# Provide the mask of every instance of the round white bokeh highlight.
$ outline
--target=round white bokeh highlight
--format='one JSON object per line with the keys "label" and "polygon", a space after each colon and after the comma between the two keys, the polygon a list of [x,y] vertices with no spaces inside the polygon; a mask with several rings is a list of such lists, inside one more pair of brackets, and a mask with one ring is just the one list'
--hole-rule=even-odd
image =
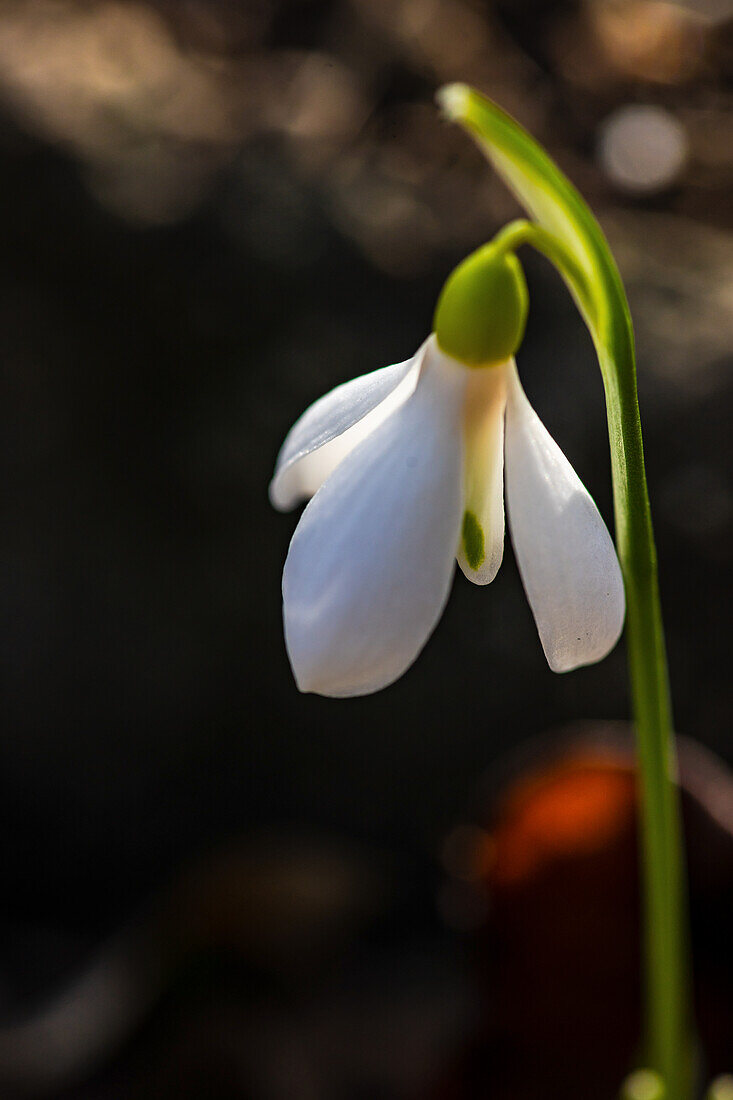
{"label": "round white bokeh highlight", "polygon": [[605,173],[616,187],[627,192],[642,195],[658,192],[674,184],[681,174],[688,157],[688,138],[684,127],[671,113],[661,107],[650,105],[627,105],[616,110],[603,122],[599,135],[598,156]]}

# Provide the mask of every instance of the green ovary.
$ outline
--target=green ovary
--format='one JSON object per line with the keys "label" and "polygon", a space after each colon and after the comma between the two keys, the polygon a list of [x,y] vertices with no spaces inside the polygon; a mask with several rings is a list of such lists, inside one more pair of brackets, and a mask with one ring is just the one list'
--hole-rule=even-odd
{"label": "green ovary", "polygon": [[468,367],[489,367],[504,363],[514,355],[522,340],[528,312],[528,293],[522,269],[515,255],[491,243],[479,248],[454,269],[441,291],[434,316],[434,329],[439,346],[448,355]]}
{"label": "green ovary", "polygon": [[466,559],[470,567],[474,570],[478,570],[485,558],[485,543],[483,530],[474,512],[467,510],[464,514],[462,530],[462,540]]}

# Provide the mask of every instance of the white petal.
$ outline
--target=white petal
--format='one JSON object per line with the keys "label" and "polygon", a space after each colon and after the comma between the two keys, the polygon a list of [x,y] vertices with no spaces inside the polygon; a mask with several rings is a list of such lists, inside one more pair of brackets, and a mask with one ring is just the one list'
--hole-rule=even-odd
{"label": "white petal", "polygon": [[465,447],[464,470],[465,501],[458,561],[465,576],[476,584],[483,585],[490,583],[496,575],[503,557],[505,521],[503,491],[504,443],[504,420],[509,364],[503,366],[472,370],[466,392],[464,429]]}
{"label": "white petal", "polygon": [[308,504],[293,537],[283,575],[284,618],[287,648],[299,689],[337,697],[369,694],[392,683],[412,664],[437,623],[449,594],[462,511],[462,411],[466,372],[439,354],[433,343],[425,356],[415,393],[345,459]]}
{"label": "white petal", "polygon": [[603,659],[616,643],[623,627],[625,604],[623,581],[612,539],[592,499],[574,471],[529,404],[514,370],[510,378],[506,420],[506,484],[510,531],[521,576],[551,670],[562,672]]}
{"label": "white petal", "polygon": [[290,430],[279,453],[269,492],[271,503],[280,510],[288,510],[301,500],[311,497],[345,456],[413,392],[426,344],[422,344],[415,356],[405,362],[386,367],[356,378],[337,387],[311,405]]}

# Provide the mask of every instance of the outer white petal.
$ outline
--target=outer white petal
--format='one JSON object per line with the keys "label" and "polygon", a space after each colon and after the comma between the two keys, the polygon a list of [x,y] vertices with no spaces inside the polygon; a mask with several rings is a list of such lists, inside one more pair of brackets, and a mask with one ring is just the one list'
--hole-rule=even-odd
{"label": "outer white petal", "polygon": [[299,689],[337,697],[369,694],[395,681],[414,662],[440,617],[450,589],[462,510],[462,440],[461,423],[466,375],[460,367],[441,356],[433,342],[427,349],[415,393],[344,460],[306,507],[292,540],[283,576],[284,619],[287,648]]}
{"label": "outer white petal", "polygon": [[301,500],[311,497],[344,457],[413,392],[426,344],[422,344],[415,356],[405,362],[386,367],[356,378],[337,387],[311,405],[290,430],[279,453],[269,492],[271,503],[280,510],[288,510]]}
{"label": "outer white petal", "polygon": [[603,659],[616,643],[623,627],[625,604],[623,580],[612,540],[592,499],[571,466],[532,409],[514,370],[510,378],[506,420],[506,483],[510,530],[521,576],[551,670],[562,672]]}
{"label": "outer white petal", "polygon": [[495,577],[503,558],[505,524],[503,490],[504,450],[504,421],[508,373],[512,368],[510,364],[471,371],[466,393],[464,429],[465,447],[464,470],[465,499],[458,562],[465,576],[476,584],[483,585],[490,583]]}

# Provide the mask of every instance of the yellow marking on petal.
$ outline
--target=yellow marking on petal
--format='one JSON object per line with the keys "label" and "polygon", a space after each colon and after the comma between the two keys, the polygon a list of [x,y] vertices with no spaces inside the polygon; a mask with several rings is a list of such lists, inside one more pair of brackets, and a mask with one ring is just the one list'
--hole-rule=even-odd
{"label": "yellow marking on petal", "polygon": [[503,434],[503,409],[506,398],[506,364],[499,369],[472,373],[467,389],[464,418],[464,427],[466,442],[465,479],[465,498],[466,510],[472,513],[481,527],[480,519],[486,524],[485,512],[487,496],[491,491],[491,480],[494,473],[495,443],[497,430]]}

